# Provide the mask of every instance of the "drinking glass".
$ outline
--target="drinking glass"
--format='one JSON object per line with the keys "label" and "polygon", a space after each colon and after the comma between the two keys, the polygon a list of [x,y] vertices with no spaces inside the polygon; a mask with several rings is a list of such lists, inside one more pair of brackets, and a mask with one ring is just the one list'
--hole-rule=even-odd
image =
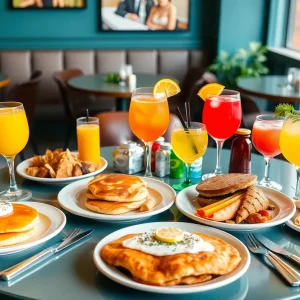
{"label": "drinking glass", "polygon": [[208,134],[215,140],[217,147],[217,160],[216,167],[214,173],[205,174],[201,177],[204,180],[211,177],[222,174],[221,166],[220,162],[221,158],[221,151],[225,140],[233,136],[239,127],[240,127],[242,115],[240,96],[240,93],[236,91],[224,89],[219,96],[209,95],[205,102],[204,106],[203,115],[203,122],[206,126]]}
{"label": "drinking glass", "polygon": [[173,150],[178,157],[185,163],[186,169],[186,177],[184,182],[180,184],[176,184],[172,186],[174,189],[179,191],[191,185],[190,176],[190,168],[192,163],[196,160],[203,156],[206,151],[208,142],[208,137],[206,127],[203,123],[191,122],[190,126],[186,123],[187,130],[183,128],[182,123],[176,123],[173,129],[171,139]]}
{"label": "drinking glass", "polygon": [[287,160],[291,163],[295,165],[296,170],[297,174],[297,178],[296,191],[294,197],[295,201],[300,199],[300,154],[299,156],[300,150],[300,120],[295,121],[294,116],[290,114],[288,114],[285,119],[280,135],[280,148],[282,153]]}
{"label": "drinking glass", "polygon": [[99,123],[99,119],[95,117],[81,117],[76,120],[77,124],[77,136],[78,154],[78,158],[83,161],[88,161],[96,163],[100,163],[100,138]]}
{"label": "drinking glass", "polygon": [[0,155],[4,156],[7,162],[9,170],[10,180],[10,185],[8,190],[0,193],[0,201],[21,201],[26,200],[32,196],[31,192],[23,190],[18,189],[15,178],[14,167],[14,160],[16,155],[23,150],[27,143],[29,138],[29,129],[27,120],[24,108],[21,102],[0,102]]}
{"label": "drinking glass", "polygon": [[258,186],[259,185],[275,189],[280,191],[283,187],[278,183],[270,180],[269,174],[270,166],[271,159],[281,153],[279,142],[280,134],[284,119],[275,117],[271,114],[257,116],[252,130],[252,140],[253,144],[259,153],[260,152],[264,157],[265,163],[265,169],[264,176],[262,180],[258,182]]}
{"label": "drinking glass", "polygon": [[161,136],[162,136],[168,127],[169,123],[169,110],[167,98],[165,93],[152,94],[153,87],[145,87],[143,88],[138,88],[133,91],[129,111],[129,124],[132,131],[136,136],[144,142],[146,151],[146,167],[145,176],[152,177],[151,168],[151,148],[154,141]]}

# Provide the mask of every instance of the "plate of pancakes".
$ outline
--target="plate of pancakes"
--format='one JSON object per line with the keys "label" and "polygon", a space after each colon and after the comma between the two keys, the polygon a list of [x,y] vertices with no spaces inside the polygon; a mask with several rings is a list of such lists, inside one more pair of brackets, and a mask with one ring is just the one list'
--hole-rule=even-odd
{"label": "plate of pancakes", "polygon": [[13,211],[9,214],[0,217],[1,220],[0,225],[0,255],[5,255],[19,252],[38,245],[45,242],[60,233],[66,224],[66,218],[64,213],[57,208],[46,204],[35,202],[28,202],[24,203],[20,202],[12,202]]}
{"label": "plate of pancakes", "polygon": [[65,185],[78,180],[88,178],[100,174],[107,166],[107,162],[104,158],[100,157],[99,163],[88,162],[79,160],[78,157],[78,152],[70,152],[69,150],[63,151],[63,149],[57,149],[53,151],[47,148],[45,155],[38,155],[23,161],[17,166],[16,171],[21,177],[44,184],[57,185]]}
{"label": "plate of pancakes", "polygon": [[114,222],[135,221],[140,219],[147,218],[160,213],[168,209],[174,204],[176,195],[175,191],[168,185],[155,179],[123,174],[100,174],[91,180],[87,179],[70,184],[62,189],[58,195],[58,201],[61,207],[73,214],[101,221],[110,222]]}
{"label": "plate of pancakes", "polygon": [[[244,275],[249,267],[251,259],[248,251],[241,241],[229,234],[220,230],[210,227],[197,224],[178,222],[155,222],[130,226],[114,232],[104,238],[96,245],[93,256],[94,262],[101,273],[117,283],[139,290],[156,293],[173,294],[183,294],[207,291],[227,285]],[[191,233],[206,242],[210,243],[213,247],[210,251],[205,250],[195,251],[191,253],[184,251],[174,254],[164,254],[160,256],[151,254],[145,250],[145,248],[138,250],[127,246],[124,242],[129,239],[135,238],[144,242],[142,234],[149,233],[150,239],[155,238],[153,232],[163,227],[180,229],[186,233]],[[159,242],[159,247],[167,249],[177,246],[170,243]]]}
{"label": "plate of pancakes", "polygon": [[182,190],[176,197],[176,206],[186,216],[200,223],[229,231],[246,231],[257,230],[282,224],[292,218],[295,213],[296,208],[294,202],[284,194],[276,190],[265,187],[255,185],[257,180],[257,176],[252,174],[248,174],[230,173],[232,174],[219,175],[208,179]]}

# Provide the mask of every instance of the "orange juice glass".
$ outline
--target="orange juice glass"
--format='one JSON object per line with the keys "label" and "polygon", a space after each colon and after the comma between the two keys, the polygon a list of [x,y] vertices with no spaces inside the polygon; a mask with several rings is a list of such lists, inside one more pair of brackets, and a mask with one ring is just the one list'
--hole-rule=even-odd
{"label": "orange juice glass", "polygon": [[29,199],[32,195],[30,191],[20,190],[17,186],[15,178],[14,169],[14,159],[16,155],[24,149],[28,141],[29,137],[29,129],[25,111],[22,103],[18,102],[0,102],[0,155],[4,156],[8,164],[10,176],[10,186],[8,190],[0,193],[0,201],[21,201]]}
{"label": "orange juice glass", "polygon": [[139,88],[133,91],[129,111],[129,124],[132,131],[135,135],[145,143],[146,149],[146,169],[145,176],[152,177],[150,165],[151,159],[151,148],[154,141],[158,138],[163,135],[168,127],[169,123],[169,110],[167,98],[165,93],[159,93],[154,95],[152,91],[154,89],[151,87],[147,87],[143,88]]}
{"label": "orange juice glass", "polygon": [[94,117],[83,117],[77,119],[77,136],[78,150],[79,154],[78,158],[83,161],[89,161],[97,163],[100,163],[100,138],[99,123],[99,119]]}

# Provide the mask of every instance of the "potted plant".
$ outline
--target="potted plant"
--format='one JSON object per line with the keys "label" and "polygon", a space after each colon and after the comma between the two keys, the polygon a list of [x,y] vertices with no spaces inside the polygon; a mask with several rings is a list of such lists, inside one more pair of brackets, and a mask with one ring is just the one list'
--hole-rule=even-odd
{"label": "potted plant", "polygon": [[228,87],[236,88],[238,79],[244,77],[257,77],[261,75],[268,74],[269,70],[265,65],[267,59],[266,55],[267,47],[258,42],[250,42],[248,49],[239,49],[231,55],[225,51],[221,51],[213,64],[209,66],[209,71],[215,73],[218,78],[219,82],[223,84]]}

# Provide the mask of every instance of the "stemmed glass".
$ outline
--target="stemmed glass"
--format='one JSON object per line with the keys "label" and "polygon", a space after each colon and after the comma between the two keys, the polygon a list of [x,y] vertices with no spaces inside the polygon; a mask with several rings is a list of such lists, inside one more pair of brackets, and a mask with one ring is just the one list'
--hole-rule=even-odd
{"label": "stemmed glass", "polygon": [[222,174],[221,166],[220,162],[221,158],[221,150],[223,146],[225,140],[233,136],[237,130],[240,126],[241,122],[242,114],[240,98],[240,93],[236,91],[224,89],[219,96],[209,95],[205,102],[203,113],[203,122],[206,126],[208,134],[216,141],[217,149],[217,160],[216,167],[214,173],[206,174],[202,176],[203,181],[207,178]]}
{"label": "stemmed glass", "polygon": [[29,129],[27,120],[24,108],[21,102],[0,102],[0,155],[4,156],[7,162],[9,170],[10,180],[10,186],[8,190],[0,193],[0,201],[22,201],[27,199],[32,196],[31,192],[23,190],[18,189],[15,178],[14,167],[14,161],[15,157],[19,152],[23,150],[27,143],[29,138]]}
{"label": "stemmed glass", "polygon": [[285,119],[280,135],[280,148],[282,153],[287,160],[291,163],[295,165],[297,174],[297,178],[296,191],[294,197],[295,201],[300,199],[300,154],[299,156],[300,150],[300,118],[296,119],[294,115],[288,114]]}
{"label": "stemmed glass", "polygon": [[145,176],[152,177],[151,168],[151,150],[153,142],[158,138],[164,134],[168,127],[169,123],[169,110],[167,98],[165,93],[160,93],[152,94],[153,87],[145,87],[143,88],[138,88],[133,91],[129,111],[129,124],[132,131],[135,135],[145,143],[146,153],[146,167]]}
{"label": "stemmed glass", "polygon": [[184,129],[182,123],[176,123],[173,129],[171,139],[173,150],[178,157],[185,163],[186,169],[186,177],[184,182],[180,184],[176,184],[172,186],[174,189],[179,191],[191,185],[192,185],[190,178],[190,168],[192,163],[196,160],[203,156],[206,151],[208,142],[208,137],[206,127],[203,123],[191,122],[190,126],[186,123],[187,128]]}
{"label": "stemmed glass", "polygon": [[265,169],[264,176],[262,180],[258,182],[258,186],[259,185],[275,189],[280,191],[283,187],[278,183],[270,180],[269,173],[271,159],[281,153],[279,142],[280,134],[283,123],[283,118],[278,118],[271,114],[267,115],[261,115],[257,116],[252,130],[252,140],[253,144],[259,153],[260,152],[264,157],[265,163]]}

